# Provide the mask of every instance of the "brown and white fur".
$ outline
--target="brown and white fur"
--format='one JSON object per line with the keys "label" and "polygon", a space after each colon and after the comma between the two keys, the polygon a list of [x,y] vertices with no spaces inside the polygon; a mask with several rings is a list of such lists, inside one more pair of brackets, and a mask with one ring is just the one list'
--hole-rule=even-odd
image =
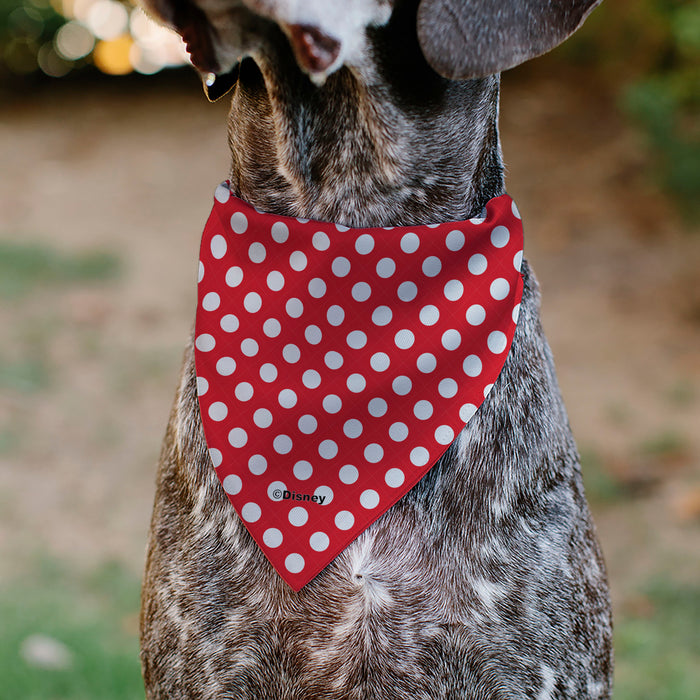
{"label": "brown and white fur", "polygon": [[[605,570],[583,490],[578,457],[538,316],[539,296],[535,277],[524,262],[524,292],[516,335],[503,371],[484,404],[428,475],[297,594],[275,573],[234,512],[211,466],[200,423],[191,340],[162,450],[144,584],[141,629],[143,671],[148,699],[223,698],[274,700],[598,699],[611,697],[611,616]],[[202,75],[217,74],[209,88],[211,97],[234,85],[229,127],[232,191],[261,210],[361,227],[416,224],[466,219],[479,213],[487,200],[505,191],[498,131],[499,72],[551,48],[575,30],[597,0],[326,0],[146,0],[147,8],[182,34]]]}

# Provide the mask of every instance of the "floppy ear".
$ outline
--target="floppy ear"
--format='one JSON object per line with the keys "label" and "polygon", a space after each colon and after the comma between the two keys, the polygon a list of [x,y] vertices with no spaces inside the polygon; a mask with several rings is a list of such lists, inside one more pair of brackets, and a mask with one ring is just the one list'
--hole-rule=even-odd
{"label": "floppy ear", "polygon": [[587,16],[602,0],[421,0],[417,17],[419,43],[426,59],[433,69],[444,77],[454,79],[478,78],[505,70],[550,50],[575,32]]}

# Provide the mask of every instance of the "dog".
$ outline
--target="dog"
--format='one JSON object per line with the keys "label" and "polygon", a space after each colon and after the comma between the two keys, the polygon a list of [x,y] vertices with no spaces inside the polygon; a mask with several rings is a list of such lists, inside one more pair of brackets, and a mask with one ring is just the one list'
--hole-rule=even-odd
{"label": "dog", "polygon": [[[499,378],[475,415],[424,478],[345,549],[321,573],[296,593],[277,575],[232,508],[211,465],[197,402],[193,340],[189,343],[161,454],[143,590],[141,621],[142,668],[148,698],[229,698],[273,700],[600,699],[610,697],[612,672],[611,613],[605,567],[583,490],[578,456],[539,318],[539,292],[533,272],[522,262],[523,294],[515,337]],[[181,34],[212,100],[234,88],[228,128],[231,153],[230,189],[260,211],[360,227],[410,226],[475,218],[490,199],[506,192],[498,130],[499,72],[547,51],[574,32],[600,0],[145,0],[146,10]]]}

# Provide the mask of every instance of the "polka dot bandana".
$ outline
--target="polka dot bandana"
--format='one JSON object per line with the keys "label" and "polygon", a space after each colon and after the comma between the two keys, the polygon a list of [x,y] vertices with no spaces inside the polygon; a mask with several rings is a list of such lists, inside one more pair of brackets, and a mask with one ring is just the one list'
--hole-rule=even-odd
{"label": "polka dot bandana", "polygon": [[506,194],[490,201],[479,218],[458,222],[408,227],[362,229],[262,213],[234,197],[225,182],[216,190],[214,207],[203,234],[200,254],[195,354],[200,410],[212,464],[241,520],[284,580],[299,591],[367,527],[417,483],[436,462],[479,407],[501,371],[515,331],[521,296],[522,226],[516,205]]}

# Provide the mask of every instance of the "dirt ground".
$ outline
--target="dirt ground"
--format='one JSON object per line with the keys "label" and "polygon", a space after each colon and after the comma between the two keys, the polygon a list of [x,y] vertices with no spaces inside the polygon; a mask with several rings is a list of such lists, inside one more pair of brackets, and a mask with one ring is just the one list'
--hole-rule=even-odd
{"label": "dirt ground", "polygon": [[[153,494],[157,455],[177,379],[181,352],[193,321],[197,249],[215,185],[227,175],[225,104],[208,105],[192,77],[184,76],[182,88],[152,83],[104,83],[31,94],[0,106],[0,239],[41,245],[75,256],[91,250],[112,251],[122,262],[122,274],[112,282],[41,287],[0,307],[0,361],[15,367],[23,358],[39,358],[45,377],[29,389],[0,386],[0,524],[0,576],[21,573],[38,556],[52,556],[82,568],[113,559],[140,573]],[[502,134],[510,191],[524,216],[527,255],[542,284],[544,320],[575,435],[584,458],[586,479],[618,606],[633,604],[640,582],[669,574],[692,583],[700,578],[700,238],[656,189],[642,137],[627,128],[609,99],[592,99],[585,85],[557,77],[521,75],[505,79],[502,104]]]}

